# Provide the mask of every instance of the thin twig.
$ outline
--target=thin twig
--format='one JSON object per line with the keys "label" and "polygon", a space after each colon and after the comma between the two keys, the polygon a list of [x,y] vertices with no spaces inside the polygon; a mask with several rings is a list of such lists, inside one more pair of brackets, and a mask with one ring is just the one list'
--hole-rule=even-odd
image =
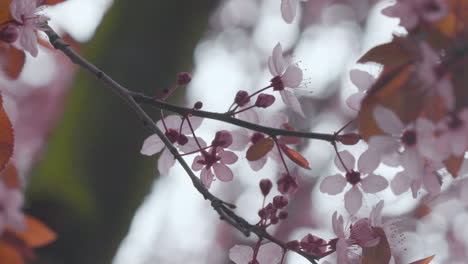
{"label": "thin twig", "polygon": [[[215,196],[208,190],[194,173],[175,147],[164,135],[153,120],[142,108],[137,101],[143,102],[146,97],[142,96],[130,91],[115,81],[104,72],[80,55],[75,51],[62,39],[58,35],[51,27],[46,24],[41,27],[47,35],[52,46],[56,49],[64,53],[71,61],[95,76],[98,80],[102,82],[113,92],[120,96],[135,113],[145,126],[158,136],[187,173],[196,189],[205,199],[210,201],[212,206],[222,219],[247,236],[253,233],[274,243],[286,250],[286,244],[267,233],[265,229],[249,223],[243,218],[234,213],[232,210],[235,206],[223,201]],[[280,135],[281,131],[277,131],[274,129],[269,130],[265,127],[259,126],[220,114],[201,111],[192,111],[193,116],[209,117],[212,116],[219,118],[212,118],[223,121],[228,120],[234,124],[238,123],[255,128],[262,129],[258,131],[268,134],[267,130],[274,135]],[[180,107],[156,100],[152,100],[153,104],[157,105],[162,109],[172,111],[184,115],[188,113],[191,109]],[[297,251],[298,254],[315,264],[317,263],[317,257],[302,251]],[[290,137],[295,135],[288,134]]]}

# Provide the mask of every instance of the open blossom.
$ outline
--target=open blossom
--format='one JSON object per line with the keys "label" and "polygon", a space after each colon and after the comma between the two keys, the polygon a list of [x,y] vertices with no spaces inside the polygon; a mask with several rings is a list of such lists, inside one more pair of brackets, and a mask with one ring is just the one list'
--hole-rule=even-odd
{"label": "open blossom", "polygon": [[365,91],[369,89],[371,87],[375,80],[375,78],[367,72],[365,71],[355,69],[350,71],[350,78],[352,83],[358,88],[358,92],[353,94],[346,99],[346,103],[350,108],[354,110],[359,111],[360,109],[361,102],[365,95]]}
{"label": "open blossom", "polygon": [[448,13],[448,9],[447,5],[444,0],[397,0],[395,4],[386,8],[382,10],[382,13],[390,17],[400,18],[400,25],[404,27],[408,30],[414,29],[418,24],[420,20],[428,22],[435,22],[445,17]]}
{"label": "open blossom", "polygon": [[234,152],[223,150],[230,146],[233,142],[231,134],[227,131],[217,131],[215,138],[212,142],[212,148],[208,151],[202,149],[201,154],[195,157],[192,164],[192,169],[195,171],[201,171],[200,177],[203,184],[208,188],[210,187],[215,177],[224,182],[230,182],[233,178],[233,174],[231,170],[227,165],[234,164],[238,159],[237,155]]}
{"label": "open blossom", "polygon": [[[191,152],[196,150],[199,148],[191,133],[191,131],[187,121],[178,116],[172,115],[165,118],[163,120],[159,120],[156,125],[160,129],[165,132],[165,136],[181,151],[185,153]],[[151,156],[161,151],[165,146],[161,139],[155,134],[153,134],[144,141],[142,148],[140,152],[145,155]],[[158,169],[161,175],[167,175],[171,167],[175,164],[175,160],[171,152],[166,148],[158,159]],[[198,117],[190,117],[190,123],[195,131],[202,123],[203,119]],[[200,146],[205,148],[206,144],[201,138],[197,137],[198,142],[202,145]]]}
{"label": "open blossom", "polygon": [[[295,17],[297,12],[297,8],[298,0],[281,0],[281,11],[282,17],[286,23],[291,24]],[[300,0],[303,1],[308,1],[306,0]]]}
{"label": "open blossom", "polygon": [[345,193],[345,207],[348,212],[353,215],[361,208],[362,202],[362,191],[369,193],[376,193],[382,191],[388,186],[388,182],[384,177],[374,174],[373,172],[376,168],[373,163],[368,163],[365,156],[361,155],[358,161],[358,170],[355,170],[355,159],[350,152],[345,150],[346,151],[341,151],[335,159],[335,166],[341,171],[345,173],[344,175],[338,174],[326,177],[322,182],[320,186],[320,191],[331,195],[335,195],[342,192],[347,184],[347,183],[351,184],[351,188]]}
{"label": "open blossom", "polygon": [[36,32],[37,29],[40,24],[45,22],[49,19],[45,16],[37,13],[38,3],[41,1],[33,0],[13,0],[9,7],[12,16],[15,20],[18,25],[18,38],[17,42],[19,46],[23,49],[27,51],[34,57],[36,57],[38,53],[38,46]]}
{"label": "open blossom", "polygon": [[254,251],[251,247],[247,246],[237,245],[230,249],[229,253],[229,257],[234,263],[239,264],[277,264],[281,261],[283,250],[277,245],[273,243],[267,243],[260,246],[254,260]]}
{"label": "open blossom", "polygon": [[464,154],[468,149],[468,108],[466,108],[461,111],[457,113],[450,113],[442,120],[438,123],[438,127],[442,133],[438,139],[437,138],[438,142],[437,146],[445,146],[447,149],[447,156],[451,154],[456,156],[460,156]]}
{"label": "open blossom", "polygon": [[287,64],[284,59],[282,51],[281,45],[282,44],[278,43],[273,50],[272,56],[269,57],[268,62],[269,71],[274,76],[271,80],[271,85],[275,91],[279,91],[279,92],[284,103],[290,107],[294,111],[304,117],[305,117],[301,107],[300,103],[292,91],[289,91],[288,88],[298,88],[303,78],[303,74],[301,69],[295,65]]}
{"label": "open blossom", "polygon": [[413,197],[417,199],[418,192],[423,186],[428,192],[432,194],[436,194],[440,192],[442,183],[440,175],[436,172],[445,166],[440,162],[436,161],[427,161],[424,165],[424,169],[422,174],[410,174],[406,169],[396,174],[395,178],[392,181],[390,186],[394,194],[398,195],[403,193],[411,189]]}

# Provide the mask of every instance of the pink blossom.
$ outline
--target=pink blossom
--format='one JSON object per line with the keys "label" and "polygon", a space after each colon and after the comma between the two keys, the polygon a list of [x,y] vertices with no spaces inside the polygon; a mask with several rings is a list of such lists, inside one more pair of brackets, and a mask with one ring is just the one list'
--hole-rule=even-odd
{"label": "pink blossom", "polygon": [[18,25],[18,38],[17,42],[19,46],[23,49],[27,51],[34,57],[36,57],[38,53],[38,47],[37,40],[36,31],[40,24],[44,23],[49,19],[43,15],[37,14],[38,2],[37,0],[13,0],[9,7],[12,16],[15,20]]}
{"label": "pink blossom", "polygon": [[268,60],[268,65],[270,73],[274,76],[271,80],[271,85],[275,91],[279,91],[282,99],[285,104],[292,108],[292,110],[299,114],[303,117],[305,117],[301,107],[300,103],[292,91],[287,90],[286,88],[298,88],[303,78],[303,74],[301,69],[295,65],[287,65],[283,57],[282,48],[279,42],[273,49],[272,57],[271,55]]}
{"label": "pink blossom", "polygon": [[352,241],[349,239],[347,234],[345,233],[343,217],[340,214],[339,218],[337,212],[334,212],[332,219],[332,225],[334,233],[338,237],[334,240],[335,244],[331,243],[332,248],[335,249],[337,256],[337,264],[346,264],[353,263],[349,256],[349,250],[348,248],[352,245]]}
{"label": "pink blossom", "polygon": [[[368,163],[365,155],[361,155],[358,161],[358,170],[355,170],[355,159],[350,152],[345,150],[338,153],[340,155],[335,158],[335,166],[341,171],[345,173],[345,175],[339,174],[328,176],[324,179],[320,185],[320,191],[331,195],[335,195],[342,192],[347,184],[347,183],[351,184],[351,188],[345,193],[345,207],[348,212],[353,215],[359,210],[362,204],[362,190],[366,193],[376,193],[382,191],[388,186],[388,182],[384,177],[374,174],[373,172],[376,168],[375,163]],[[340,161],[340,156],[342,161]]]}
{"label": "pink blossom", "polygon": [[440,192],[442,183],[441,176],[436,172],[444,167],[442,163],[435,161],[431,161],[424,164],[424,168],[421,174],[411,174],[406,170],[400,172],[396,174],[390,185],[392,190],[394,194],[399,195],[411,189],[413,197],[417,199],[418,192],[423,186],[428,192],[432,194],[436,194]]}
{"label": "pink blossom", "polygon": [[410,174],[421,175],[424,167],[423,158],[436,159],[443,155],[429,145],[433,137],[434,125],[429,120],[423,119],[417,119],[415,124],[404,125],[399,118],[390,110],[379,105],[374,108],[374,117],[378,126],[385,134],[373,136],[368,141],[369,149],[362,154],[366,156],[367,162],[377,165],[383,159],[387,159],[387,164],[393,166],[397,166],[401,164]]}
{"label": "pink blossom", "polygon": [[237,245],[230,249],[229,253],[229,257],[234,263],[239,264],[276,264],[280,262],[282,257],[283,252],[281,248],[277,245],[273,243],[267,243],[260,246],[254,260],[254,251],[251,247],[247,246]]}
{"label": "pink blossom", "polygon": [[[158,121],[156,125],[160,129],[165,132],[165,136],[182,152],[187,153],[197,150],[199,148],[194,139],[187,120],[183,121],[181,117],[173,115],[171,115],[162,120]],[[161,139],[155,133],[146,139],[145,140],[141,149],[141,154],[149,156],[153,155],[161,151],[165,146]],[[175,160],[171,152],[166,148],[158,159],[158,169],[161,175],[167,175],[171,167],[175,164]],[[202,124],[203,119],[198,117],[190,117],[190,121],[193,128],[195,130]],[[198,142],[205,148],[206,144],[201,138],[197,137]]]}
{"label": "pink blossom", "polygon": [[447,147],[447,156],[451,154],[457,156],[461,156],[467,151],[468,147],[468,109],[466,108],[461,111],[457,113],[449,113],[438,125],[442,133],[438,139],[438,146],[443,146]]}
{"label": "pink blossom", "polygon": [[19,190],[15,189],[11,189],[6,186],[0,181],[0,208],[2,209],[0,212],[0,235],[6,226],[12,227],[11,228],[16,231],[24,231],[26,226],[24,221],[24,217],[21,211],[21,208],[23,204],[23,195]]}
{"label": "pink blossom", "polygon": [[411,30],[415,28],[421,20],[428,22],[435,22],[445,17],[448,13],[448,9],[447,5],[444,0],[397,0],[395,4],[386,8],[382,10],[382,14],[392,17],[400,18],[400,25],[404,27],[408,30]]}
{"label": "pink blossom", "polygon": [[367,72],[355,69],[350,71],[350,78],[352,83],[358,88],[358,92],[353,94],[346,99],[347,106],[354,110],[359,111],[360,109],[361,102],[365,95],[365,91],[369,89],[371,87],[375,80],[375,78]]}
{"label": "pink blossom", "polygon": [[193,171],[201,171],[200,177],[203,184],[208,188],[209,188],[214,180],[215,175],[220,181],[227,182],[231,181],[233,178],[233,174],[231,170],[227,165],[235,163],[238,159],[237,155],[233,152],[229,151],[225,151],[222,147],[212,147],[209,152],[204,150],[200,153],[203,155],[196,156],[193,161],[192,166]]}
{"label": "pink blossom", "polygon": [[297,178],[293,176],[286,173],[283,173],[281,178],[277,181],[278,189],[278,191],[282,194],[286,195],[288,194],[292,194],[296,193],[298,189],[298,185]]}
{"label": "pink blossom", "polygon": [[[298,0],[281,0],[281,11],[282,17],[286,23],[291,24],[294,19],[296,15],[297,9],[297,4]],[[308,1],[306,0],[300,0],[303,1]]]}
{"label": "pink blossom", "polygon": [[300,246],[304,251],[316,256],[320,256],[326,253],[328,246],[327,242],[323,239],[318,237],[311,234],[308,234],[302,238],[300,242]]}

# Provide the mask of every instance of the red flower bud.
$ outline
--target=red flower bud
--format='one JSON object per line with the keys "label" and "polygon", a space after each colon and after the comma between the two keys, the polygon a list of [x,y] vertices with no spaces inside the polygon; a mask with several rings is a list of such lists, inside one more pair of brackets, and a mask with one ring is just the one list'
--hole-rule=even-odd
{"label": "red flower bud", "polygon": [[190,82],[192,78],[191,74],[186,72],[180,72],[177,77],[177,84],[180,86],[184,86],[190,83]]}
{"label": "red flower bud", "polygon": [[261,191],[263,195],[263,196],[267,196],[272,188],[272,182],[268,179],[262,179],[259,184]]}
{"label": "red flower bud", "polygon": [[269,94],[265,94],[261,93],[257,98],[256,103],[255,101],[255,106],[259,107],[266,108],[272,105],[275,101],[275,97]]}

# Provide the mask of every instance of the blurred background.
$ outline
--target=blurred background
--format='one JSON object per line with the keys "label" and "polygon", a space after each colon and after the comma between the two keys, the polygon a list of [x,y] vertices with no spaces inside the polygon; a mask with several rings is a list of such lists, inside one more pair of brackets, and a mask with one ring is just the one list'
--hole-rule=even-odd
{"label": "blurred background", "polygon": [[[179,71],[193,72],[193,80],[187,89],[178,89],[168,101],[189,106],[198,101],[203,101],[205,110],[222,112],[228,108],[238,90],[254,91],[266,86],[271,78],[265,63],[274,46],[280,41],[291,63],[297,63],[304,71],[305,79],[297,93],[307,117],[303,119],[288,110],[277,97],[277,103],[266,111],[259,111],[260,118],[267,119],[275,111],[288,114],[291,125],[300,130],[330,133],[335,132],[356,114],[345,105],[345,99],[357,90],[350,82],[348,72],[354,68],[365,69],[375,76],[381,71],[378,65],[355,65],[356,59],[376,44],[390,41],[392,32],[404,32],[397,26],[398,20],[383,17],[379,12],[389,1],[345,0],[312,0],[300,5],[298,15],[292,24],[287,24],[280,18],[280,0],[170,1],[141,0],[137,1],[85,0],[69,0],[45,11],[51,18],[51,25],[76,46],[83,55],[131,90],[153,95],[159,90],[172,86]],[[143,140],[149,135],[124,103],[90,75],[77,69],[73,76],[73,68],[65,62],[67,58],[57,58],[56,68],[59,74],[61,65],[68,65],[69,77],[61,83],[61,87],[69,87],[51,99],[57,106],[54,110],[59,113],[49,120],[39,152],[24,170],[28,176],[26,212],[40,219],[58,233],[58,241],[38,251],[38,263],[117,263],[229,263],[228,250],[235,244],[252,244],[255,240],[243,238],[239,233],[220,221],[207,202],[197,193],[180,167],[176,165],[168,175],[158,175],[156,167],[157,156],[147,157],[139,153]],[[282,240],[299,239],[310,231],[327,239],[334,238],[329,229],[331,216],[334,210],[343,208],[342,197],[320,194],[317,189],[318,180],[335,172],[331,165],[334,154],[328,143],[308,140],[298,148],[311,163],[312,171],[297,170],[301,188],[289,210],[291,216],[285,224],[271,231]],[[216,181],[211,190],[221,197],[238,205],[238,214],[255,223],[261,204],[261,196],[257,185],[266,176],[275,182],[278,176],[278,167],[270,159],[262,173],[254,173],[246,164],[245,158],[240,153],[240,162],[235,167],[235,180],[227,185]],[[236,129],[224,124],[206,121],[198,133],[209,142],[217,129]],[[28,57],[32,70],[24,73],[23,80],[31,79],[42,65]],[[363,205],[368,209],[381,198],[393,199],[389,191],[377,197],[366,198]],[[394,207],[409,211],[415,203],[395,201]],[[302,258],[288,253],[288,263],[306,263]],[[148,112],[157,120],[159,112],[147,107]],[[365,146],[357,145],[350,149],[359,153]]]}

